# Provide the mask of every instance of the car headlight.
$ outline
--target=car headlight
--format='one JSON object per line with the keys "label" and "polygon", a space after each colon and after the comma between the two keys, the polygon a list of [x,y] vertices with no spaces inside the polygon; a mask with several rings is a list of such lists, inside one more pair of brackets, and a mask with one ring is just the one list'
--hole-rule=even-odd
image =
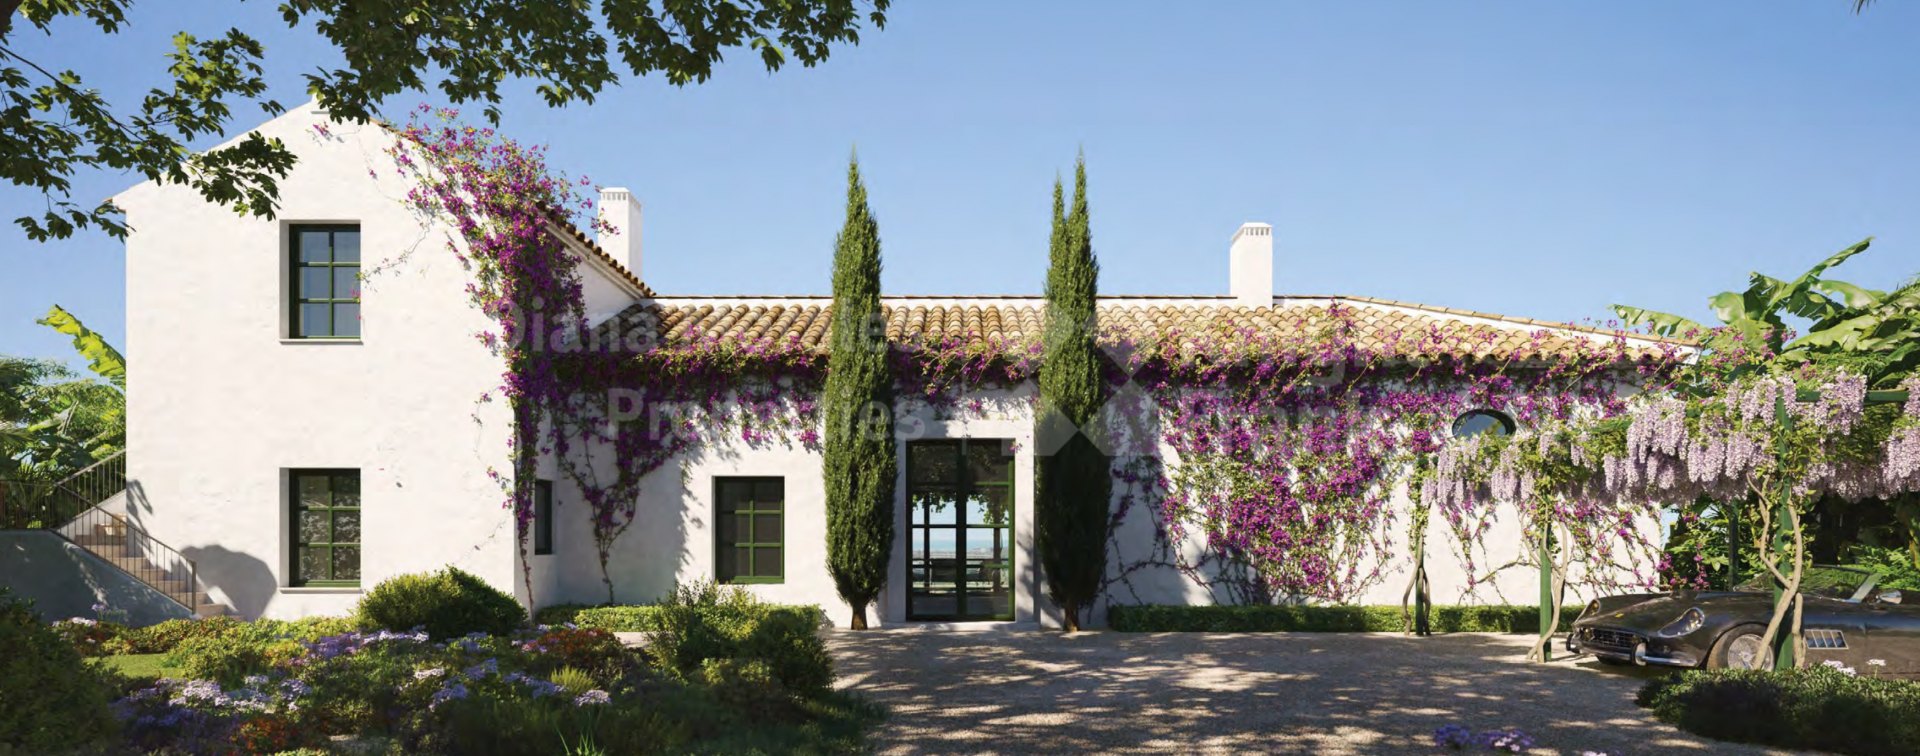
{"label": "car headlight", "polygon": [[1680,616],[1660,630],[1657,634],[1662,637],[1675,637],[1687,635],[1700,629],[1704,624],[1704,612],[1697,607],[1692,607],[1683,612]]}
{"label": "car headlight", "polygon": [[1599,603],[1598,598],[1590,601],[1581,614],[1580,617],[1584,617],[1590,615],[1597,615],[1599,611]]}

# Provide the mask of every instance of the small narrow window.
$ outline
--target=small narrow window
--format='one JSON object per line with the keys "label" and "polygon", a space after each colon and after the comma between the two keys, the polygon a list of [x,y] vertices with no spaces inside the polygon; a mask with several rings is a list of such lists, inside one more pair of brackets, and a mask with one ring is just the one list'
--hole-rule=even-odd
{"label": "small narrow window", "polygon": [[289,473],[293,549],[290,584],[296,586],[359,586],[361,575],[362,528],[360,476],[359,470],[294,470]]}
{"label": "small narrow window", "polygon": [[776,477],[716,478],[715,489],[717,508],[716,578],[723,583],[782,583],[784,578],[784,479]]}
{"label": "small narrow window", "polygon": [[543,480],[535,480],[534,487],[532,531],[533,551],[534,555],[548,555],[553,553],[553,485],[551,481]]}
{"label": "small narrow window", "polygon": [[290,227],[290,336],[297,339],[356,339],[361,337],[360,233],[357,225],[295,225]]}
{"label": "small narrow window", "polygon": [[1517,427],[1513,419],[1504,413],[1492,410],[1476,409],[1459,416],[1453,425],[1452,432],[1457,437],[1466,437],[1488,433],[1501,436],[1511,435]]}

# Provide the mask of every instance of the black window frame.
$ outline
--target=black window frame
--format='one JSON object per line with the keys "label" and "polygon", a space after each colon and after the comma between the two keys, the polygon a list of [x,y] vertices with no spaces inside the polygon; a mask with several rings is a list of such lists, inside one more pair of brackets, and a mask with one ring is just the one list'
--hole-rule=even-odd
{"label": "black window frame", "polygon": [[[287,288],[289,309],[287,336],[290,340],[313,341],[353,341],[362,339],[363,292],[359,285],[365,250],[360,246],[361,228],[358,224],[328,223],[288,224],[288,271]],[[302,259],[302,235],[315,232],[328,232],[328,259],[324,262],[309,262]],[[306,271],[320,269],[327,270],[328,291],[326,297],[307,297],[303,291],[303,276]],[[329,320],[324,332],[304,333],[303,305],[325,305]],[[349,232],[354,235],[356,252],[353,261],[341,261],[336,257],[334,235]],[[341,297],[333,290],[338,282],[338,273],[346,268],[354,271],[354,297]],[[352,334],[342,335],[338,326],[339,312],[349,304],[355,314]]]}
{"label": "black window frame", "polygon": [[[360,587],[364,575],[366,522],[364,515],[364,488],[360,470],[352,468],[303,468],[288,470],[289,556],[289,585],[293,587]],[[324,507],[310,507],[302,499],[302,481],[310,478],[325,478],[328,484],[328,504]],[[305,515],[317,511],[325,511],[328,528],[328,541],[307,541],[303,539],[302,523]],[[320,579],[305,578],[301,569],[303,552],[323,548],[326,554],[327,577]],[[337,578],[336,552],[344,547],[353,549],[354,577],[347,579]],[[350,512],[358,524],[358,538],[352,541],[335,540],[341,514]],[[353,506],[342,506],[336,501],[337,480],[350,476],[353,481]]]}
{"label": "black window frame", "polygon": [[[785,584],[785,534],[788,509],[784,476],[715,476],[713,485],[714,539],[714,574],[716,582],[723,584],[748,585]],[[725,487],[746,486],[750,493],[747,500],[748,508],[727,510]],[[745,514],[748,525],[747,540],[742,541],[735,525],[735,539],[730,542],[726,537],[728,530],[724,522]],[[778,549],[777,574],[766,574],[759,571],[760,551]],[[778,532],[773,540],[766,540],[758,530],[758,520],[764,516],[778,516]],[[773,502],[759,500],[759,491],[766,485],[778,486],[777,507],[767,508],[760,506]],[[738,572],[737,551],[743,548],[748,550],[749,575]]]}

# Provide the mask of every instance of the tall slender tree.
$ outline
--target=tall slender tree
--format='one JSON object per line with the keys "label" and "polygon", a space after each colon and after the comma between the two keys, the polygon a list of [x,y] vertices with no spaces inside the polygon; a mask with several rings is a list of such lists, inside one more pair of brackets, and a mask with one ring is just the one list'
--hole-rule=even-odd
{"label": "tall slender tree", "polygon": [[1076,161],[1074,194],[1070,211],[1065,210],[1060,182],[1055,181],[1050,265],[1045,288],[1047,303],[1043,353],[1038,379],[1040,397],[1036,430],[1041,457],[1038,465],[1037,544],[1050,596],[1063,610],[1063,630],[1078,631],[1082,617],[1097,597],[1105,566],[1105,529],[1112,487],[1109,458],[1090,436],[1100,432],[1098,415],[1103,397],[1100,360],[1095,340],[1098,326],[1096,307],[1098,264],[1092,249],[1084,156]]}
{"label": "tall slender tree", "polygon": [[839,594],[852,608],[851,628],[866,629],[866,610],[884,587],[894,531],[893,508],[896,468],[892,413],[892,381],[880,302],[881,251],[877,228],[855,158],[850,162],[846,221],[837,241],[832,277],[834,300],[831,321],[830,352],[823,408],[825,417],[824,462],[827,516],[828,566]]}

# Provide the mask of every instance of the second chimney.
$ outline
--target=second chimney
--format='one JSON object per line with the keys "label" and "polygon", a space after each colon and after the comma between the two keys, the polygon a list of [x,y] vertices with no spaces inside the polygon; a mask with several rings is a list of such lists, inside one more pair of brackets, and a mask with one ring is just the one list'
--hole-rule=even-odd
{"label": "second chimney", "polygon": [[597,234],[597,244],[618,262],[625,266],[635,277],[643,280],[641,235],[642,227],[642,207],[629,190],[623,187],[609,187],[601,189],[598,209],[599,219],[611,228],[611,232],[603,231]]}
{"label": "second chimney", "polygon": [[1273,276],[1273,249],[1272,226],[1265,223],[1249,222],[1244,224],[1233,234],[1230,250],[1230,293],[1238,306],[1264,308],[1272,306],[1274,293]]}

